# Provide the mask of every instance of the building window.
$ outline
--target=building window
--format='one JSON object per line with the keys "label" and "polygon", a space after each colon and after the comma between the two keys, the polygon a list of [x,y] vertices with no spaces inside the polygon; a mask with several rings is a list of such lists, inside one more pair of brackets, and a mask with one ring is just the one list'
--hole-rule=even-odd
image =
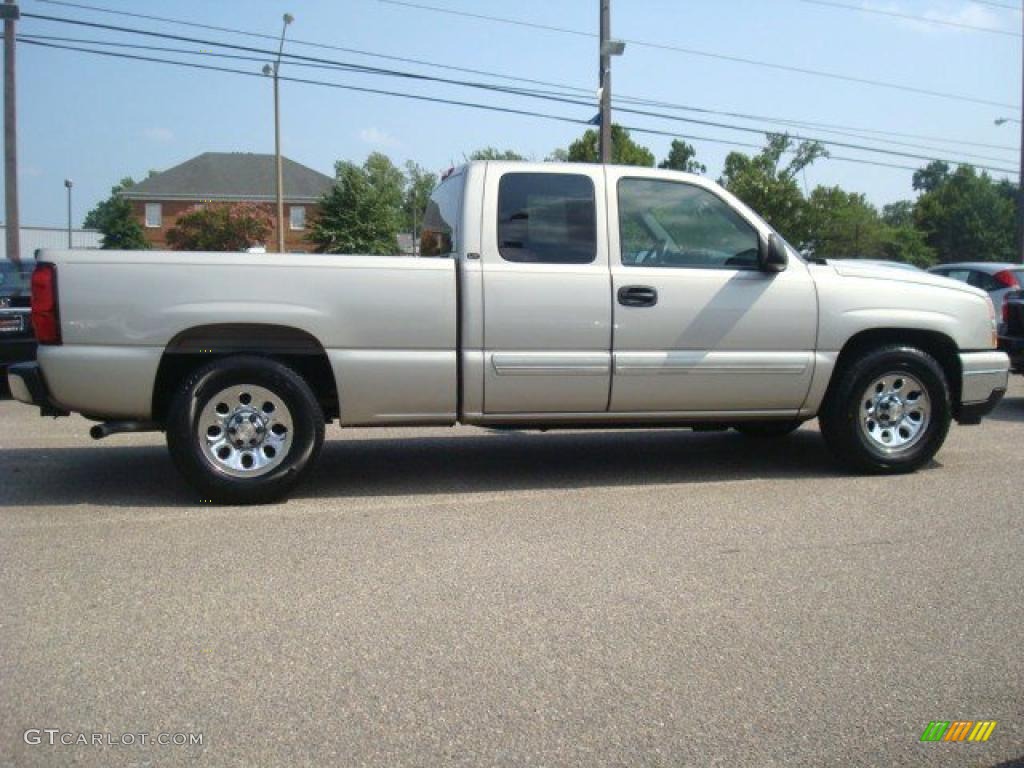
{"label": "building window", "polygon": [[290,230],[304,230],[306,226],[306,208],[303,206],[290,206]]}
{"label": "building window", "polygon": [[148,228],[160,228],[162,225],[162,203],[146,203],[145,208],[145,226]]}

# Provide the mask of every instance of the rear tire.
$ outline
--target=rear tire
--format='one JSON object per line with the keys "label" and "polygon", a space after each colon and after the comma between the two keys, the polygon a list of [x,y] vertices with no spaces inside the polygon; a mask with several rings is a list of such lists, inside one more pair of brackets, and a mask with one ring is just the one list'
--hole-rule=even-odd
{"label": "rear tire", "polygon": [[911,472],[930,462],[945,441],[951,423],[951,409],[949,385],[943,370],[934,358],[920,349],[899,345],[891,345],[863,353],[840,371],[818,417],[822,433],[831,452],[847,467],[859,472],[873,474],[895,474]]}
{"label": "rear tire", "polygon": [[235,356],[217,360],[191,374],[171,401],[167,422],[167,442],[173,461],[187,480],[199,491],[201,500],[227,504],[261,504],[278,500],[292,490],[318,456],[324,439],[325,423],[322,409],[306,381],[292,369],[273,360],[255,356]]}

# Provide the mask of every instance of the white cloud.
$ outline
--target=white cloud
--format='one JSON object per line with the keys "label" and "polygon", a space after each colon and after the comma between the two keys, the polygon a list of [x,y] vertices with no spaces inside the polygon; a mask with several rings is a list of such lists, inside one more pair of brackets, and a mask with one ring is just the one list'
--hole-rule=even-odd
{"label": "white cloud", "polygon": [[364,143],[374,146],[389,148],[396,148],[402,146],[402,142],[396,138],[385,132],[374,127],[361,129],[359,136]]}
{"label": "white cloud", "polygon": [[1000,19],[991,11],[975,4],[969,4],[953,10],[931,9],[924,12],[925,17],[937,21],[996,29],[1004,28],[1000,23]]}
{"label": "white cloud", "polygon": [[169,143],[175,141],[175,135],[172,130],[165,127],[152,127],[147,129],[143,132],[145,137],[153,142],[162,143]]}
{"label": "white cloud", "polygon": [[[957,27],[948,25],[961,25],[999,30],[1007,29],[1000,17],[988,9],[970,2],[941,2],[923,10],[903,3],[895,2],[875,2],[871,0],[866,0],[861,4],[865,9],[905,15],[910,17],[917,16],[939,24],[909,19],[898,20],[903,24],[921,31],[957,31]],[[972,30],[960,29],[965,32]]]}

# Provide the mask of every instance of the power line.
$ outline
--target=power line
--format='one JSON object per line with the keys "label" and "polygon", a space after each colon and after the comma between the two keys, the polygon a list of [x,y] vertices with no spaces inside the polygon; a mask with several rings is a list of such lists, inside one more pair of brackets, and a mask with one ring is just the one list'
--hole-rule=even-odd
{"label": "power line", "polygon": [[[414,58],[390,55],[330,44],[288,37],[288,45],[297,45],[321,49],[338,51],[352,54],[461,72],[532,84],[578,91],[585,91],[589,93],[591,89],[560,85],[548,81],[517,77],[470,68],[442,64]],[[37,0],[37,2],[80,9],[94,12],[134,18],[222,32],[263,39],[277,40],[276,36],[242,29],[210,25],[178,19],[113,9],[65,0]]]}
{"label": "power line", "polygon": [[972,3],[1013,11],[1020,13],[1024,11],[1020,6],[1016,6],[990,0],[971,0]]}
{"label": "power line", "polygon": [[[590,127],[589,120],[501,106],[366,87],[281,75],[279,79],[300,84],[319,86],[361,93],[394,97],[430,103],[469,108]],[[26,39],[24,44],[45,48],[85,53],[110,58],[149,62],[251,77],[265,77],[260,73],[219,66],[107,51]],[[669,137],[762,150],[762,145],[697,135],[693,135],[638,126],[624,125],[625,129],[634,133]],[[917,171],[917,167],[829,154],[826,159],[844,162],[908,171]],[[1003,169],[991,169],[1003,173],[1014,173]]]}
{"label": "power line", "polygon": [[[830,79],[946,99],[1006,108],[1019,109],[1019,105],[983,99],[967,95],[933,90],[902,84],[848,75],[827,71],[768,62],[727,54],[723,54],[686,47],[628,38],[622,38],[625,43],[635,46],[673,52],[817,77]],[[457,10],[401,0],[376,0],[381,3],[438,13],[542,30],[583,37],[596,38],[596,34],[568,28]]]}
{"label": "power line", "polygon": [[[566,97],[542,94],[483,83],[477,83],[351,64],[322,58],[287,53],[283,56],[290,61],[309,62],[321,65],[325,64],[352,70],[466,87],[586,107],[591,107],[590,102],[577,100]],[[24,13],[25,17],[109,30],[225,48],[266,55],[277,55],[273,51],[234,44],[106,24],[28,13]],[[956,160],[895,150],[890,150],[792,133],[794,139],[818,142],[835,147],[923,161],[941,160],[956,164]],[[714,121],[685,117],[626,107],[618,107],[619,112],[747,133],[762,134],[769,132],[762,128],[739,126]],[[979,168],[996,172],[1007,172],[1001,168],[973,163]]]}
{"label": "power line", "polygon": [[[402,74],[377,69],[365,70],[359,65],[351,65],[340,62],[336,64],[321,64],[288,60],[293,66],[338,70],[359,74],[401,76],[462,86],[476,87],[514,95],[542,98],[579,106],[586,106],[590,103],[561,97],[557,94],[496,87],[482,84],[421,77],[411,73]],[[126,49],[141,50],[188,55],[196,55],[195,50],[162,46],[135,44],[116,41],[21,33],[19,39],[26,41],[44,41],[120,47]],[[767,133],[763,128],[750,128],[675,117],[641,110],[619,109],[624,112],[707,125],[745,132]],[[936,148],[911,143],[890,140],[882,142],[878,139],[844,131],[830,131],[825,132],[861,138],[886,144],[928,151]],[[217,58],[258,62],[265,60],[265,56],[232,54],[202,51],[203,56]],[[965,158],[1003,162],[1005,158],[960,151],[958,156]],[[287,59],[288,54],[284,53],[283,58]],[[831,145],[837,142],[827,140]],[[799,139],[804,137],[794,136]]]}
{"label": "power line", "polygon": [[849,4],[832,0],[801,0],[803,3],[883,16],[922,23],[944,26],[1012,37],[1021,38],[1021,33],[989,27],[985,27],[943,19],[938,19],[930,17]]}
{"label": "power line", "polygon": [[[712,109],[620,94],[615,97],[617,102],[706,114],[806,128],[813,128],[825,132],[877,141],[873,136],[892,136],[936,143],[962,145],[1017,152],[1017,147],[912,133],[854,127],[831,123],[773,117]],[[473,74],[513,82],[519,82],[553,88],[560,92],[566,91],[590,95],[593,89],[547,81],[520,77],[484,70],[450,65],[419,59],[384,54],[322,43],[289,38],[290,44],[345,52],[363,56]],[[44,3],[81,9],[94,12],[143,19],[264,39],[277,40],[275,36],[241,29],[211,25],[171,18],[118,10],[67,0],[37,0]],[[883,142],[897,144],[903,142]]]}

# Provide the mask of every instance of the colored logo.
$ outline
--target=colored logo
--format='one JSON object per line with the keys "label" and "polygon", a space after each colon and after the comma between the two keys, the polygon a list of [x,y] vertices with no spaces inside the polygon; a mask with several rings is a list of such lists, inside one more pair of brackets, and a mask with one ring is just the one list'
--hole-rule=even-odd
{"label": "colored logo", "polygon": [[984,742],[988,740],[998,721],[931,721],[925,729],[920,738],[921,742],[936,742],[940,741],[951,742]]}

